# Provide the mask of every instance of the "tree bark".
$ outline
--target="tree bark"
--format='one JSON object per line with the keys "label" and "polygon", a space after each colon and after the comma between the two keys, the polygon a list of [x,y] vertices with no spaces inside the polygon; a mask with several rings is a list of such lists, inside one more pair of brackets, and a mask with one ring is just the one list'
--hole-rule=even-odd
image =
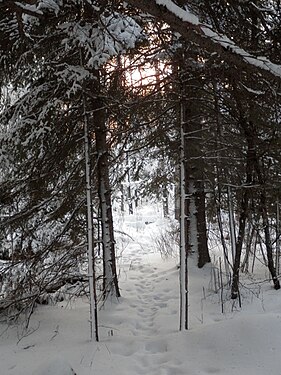
{"label": "tree bark", "polygon": [[[248,215],[249,204],[250,194],[250,187],[253,183],[254,157],[254,145],[252,137],[247,136],[247,133],[245,133],[247,144],[246,167],[246,182],[242,197],[240,211],[239,226],[238,235],[235,248],[235,254],[233,268],[233,277],[231,293],[231,298],[236,299],[239,294],[239,275],[241,259],[242,249],[243,244],[245,235],[246,222]],[[245,119],[241,117],[240,122],[241,128],[245,130]]]}
{"label": "tree bark", "polygon": [[102,105],[95,115],[96,121],[97,123],[95,129],[96,148],[97,156],[97,169],[98,191],[100,206],[101,217],[102,235],[103,257],[104,286],[103,287],[105,297],[110,294],[114,293],[116,297],[120,297],[117,275],[115,251],[115,245],[113,224],[113,220],[111,200],[111,190],[109,178],[109,167],[108,152],[106,138],[106,126],[102,107]]}
{"label": "tree bark", "polygon": [[[82,94],[83,108],[84,132],[84,143],[85,165],[86,198],[87,210],[87,236],[88,258],[88,275],[89,279],[90,307],[90,314],[91,336],[92,340],[94,336],[97,342],[99,341],[98,320],[98,313],[97,298],[96,283],[95,260],[94,238],[93,217],[92,183],[91,144],[89,133],[89,119],[87,115],[87,107],[85,91],[85,84],[83,84],[83,90]],[[84,62],[82,50],[80,48],[80,62],[81,66],[84,66]]]}
{"label": "tree bark", "polygon": [[111,189],[109,175],[109,153],[107,141],[106,113],[105,110],[103,100],[97,96],[92,103],[94,131],[96,146],[96,155],[97,159],[96,163],[97,177],[97,187],[99,199],[101,217],[102,237],[103,261],[103,283],[104,299],[110,294],[114,294],[116,297],[120,297],[119,285],[118,284],[115,249],[115,244],[113,224],[112,206],[111,199]]}
{"label": "tree bark", "polygon": [[187,198],[186,183],[185,179],[186,173],[185,146],[185,139],[184,134],[185,126],[183,114],[184,107],[182,102],[181,104],[181,116],[180,133],[181,137],[180,160],[180,227],[180,330],[188,330],[188,249],[188,243],[189,221],[186,219],[189,217],[189,213],[187,211],[189,207],[187,203]]}
{"label": "tree bark", "polygon": [[[202,132],[203,134],[200,103],[202,103],[200,81],[199,75],[192,77],[193,72],[189,72],[188,77],[184,83],[183,119],[185,140],[185,158],[186,162],[185,175],[185,181],[189,199],[187,199],[188,209],[189,215],[188,219],[189,223],[188,240],[189,241],[188,248],[198,253],[198,267],[201,268],[207,263],[211,261],[208,248],[206,221],[205,194],[204,187],[204,161],[202,151]],[[198,71],[194,73],[198,75]]]}
{"label": "tree bark", "polygon": [[272,277],[273,283],[276,290],[280,289],[280,283],[277,276],[276,269],[274,265],[273,254],[272,244],[270,234],[268,217],[267,212],[266,196],[265,191],[261,192],[260,200],[262,216],[264,231],[265,239],[265,243],[266,247],[268,264],[268,268]]}
{"label": "tree bark", "polygon": [[197,211],[196,215],[197,221],[197,232],[198,254],[198,267],[201,268],[207,263],[211,261],[208,248],[207,235],[206,214],[204,185],[203,181],[197,181],[196,184],[195,202]]}
{"label": "tree bark", "polygon": [[239,277],[240,265],[241,261],[242,247],[245,235],[246,221],[248,216],[249,196],[249,190],[246,188],[243,194],[243,197],[241,203],[238,235],[236,245],[236,249],[233,267],[233,276],[231,293],[231,297],[232,299],[236,299],[238,297],[239,293]]}

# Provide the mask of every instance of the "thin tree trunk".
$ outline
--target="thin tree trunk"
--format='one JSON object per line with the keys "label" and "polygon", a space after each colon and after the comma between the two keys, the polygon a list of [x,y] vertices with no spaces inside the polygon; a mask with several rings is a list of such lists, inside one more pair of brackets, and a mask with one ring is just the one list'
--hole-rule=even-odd
{"label": "thin tree trunk", "polygon": [[103,287],[105,299],[109,294],[113,294],[117,297],[120,297],[117,274],[115,251],[115,244],[113,224],[113,220],[111,198],[111,190],[109,176],[109,155],[106,137],[107,133],[105,116],[105,112],[102,101],[97,98],[94,103],[95,107],[94,117],[95,125],[94,131],[95,133],[97,160],[97,175],[98,191],[102,224],[102,235],[103,257],[104,286]]}
{"label": "thin tree trunk", "polygon": [[[186,173],[186,181],[188,177],[189,178],[189,182],[187,186],[186,185],[187,193],[187,198],[186,200],[188,216],[187,217],[188,230],[187,234],[188,244],[187,242],[188,253],[196,253],[199,260],[198,241],[198,232],[197,219],[196,194],[196,190],[194,181],[191,177],[189,173]],[[185,169],[188,170],[188,168]]]}
{"label": "thin tree trunk", "polygon": [[244,240],[246,224],[246,220],[248,215],[249,195],[249,190],[246,188],[243,194],[243,197],[241,203],[241,208],[239,222],[239,228],[237,240],[236,245],[236,249],[233,267],[233,275],[231,293],[231,297],[232,299],[236,299],[239,295],[239,274],[243,242]]}
{"label": "thin tree trunk", "polygon": [[[176,180],[174,187],[174,200],[175,218],[176,220],[180,221],[180,183],[177,181]],[[176,174],[180,176],[180,168],[176,167]]]}
{"label": "thin tree trunk", "polygon": [[130,170],[129,161],[129,156],[127,153],[126,157],[127,173],[127,198],[128,202],[129,214],[133,215],[134,212],[133,207],[132,197],[131,188]]}
{"label": "thin tree trunk", "polygon": [[93,220],[92,205],[91,182],[91,177],[90,154],[90,144],[88,130],[88,125],[87,119],[85,114],[84,130],[85,146],[85,157],[86,179],[87,201],[87,212],[88,242],[88,270],[89,280],[90,302],[90,311],[91,333],[91,340],[94,336],[96,341],[99,341],[98,326],[97,301],[96,288],[95,265],[94,249],[93,240]]}
{"label": "thin tree trunk", "polygon": [[276,261],[275,265],[277,274],[279,274],[280,264],[280,212],[279,203],[279,199],[277,199],[276,206]]}
{"label": "thin tree trunk", "polygon": [[277,276],[275,266],[274,268],[273,252],[271,240],[270,235],[269,225],[267,212],[267,208],[265,191],[262,191],[260,199],[261,203],[261,207],[263,223],[266,249],[267,253],[268,267],[273,281],[274,287],[276,290],[280,289],[280,283]]}
{"label": "thin tree trunk", "polygon": [[267,261],[263,248],[263,240],[259,232],[260,231],[257,231],[258,237],[258,241],[260,249],[260,252],[262,256],[264,265],[268,266],[267,265]]}
{"label": "thin tree trunk", "polygon": [[220,199],[220,193],[219,196],[219,201],[217,204],[217,216],[218,224],[220,232],[221,241],[223,249],[224,256],[225,270],[227,276],[228,282],[230,282],[231,276],[229,265],[230,264],[229,262],[228,251],[224,236],[223,229],[221,214]]}
{"label": "thin tree trunk", "polygon": [[206,213],[205,206],[205,198],[204,185],[203,181],[197,181],[196,184],[197,186],[195,195],[195,199],[197,211],[196,213],[197,223],[197,232],[198,254],[198,267],[201,268],[207,263],[211,261],[208,248],[207,237]]}
{"label": "thin tree trunk", "polygon": [[255,229],[256,233],[254,244],[253,257],[253,259],[251,271],[252,273],[254,272],[254,268],[256,256],[257,246],[259,235],[258,237],[258,233]]}
{"label": "thin tree trunk", "polygon": [[234,265],[236,253],[236,237],[235,222],[234,218],[233,201],[232,195],[231,188],[229,185],[227,190],[228,202],[228,207],[229,217],[230,237],[231,243],[232,261]]}
{"label": "thin tree trunk", "polygon": [[[113,226],[113,220],[111,200],[111,189],[109,177],[109,154],[107,142],[107,138],[106,115],[102,99],[97,96],[92,99],[92,103],[93,115],[92,120],[94,124],[94,130],[96,145],[96,155],[97,159],[96,163],[97,177],[97,185],[100,207],[102,234],[103,262],[103,278],[104,282],[103,289],[105,298],[110,294],[120,297],[120,293],[118,283],[116,262],[114,233]],[[99,93],[99,87],[96,87],[96,92]]]}
{"label": "thin tree trunk", "polygon": [[163,189],[163,213],[164,217],[168,217],[169,215],[169,207],[168,190],[166,186],[164,186]]}
{"label": "thin tree trunk", "polygon": [[188,330],[188,260],[187,235],[188,231],[187,224],[187,215],[186,208],[187,210],[186,197],[186,187],[185,174],[186,170],[185,165],[185,144],[184,129],[185,127],[183,115],[183,108],[181,104],[181,142],[180,165],[180,330]]}
{"label": "thin tree trunk", "polygon": [[214,95],[214,106],[215,112],[216,132],[215,142],[216,156],[216,163],[215,168],[216,174],[215,199],[216,209],[218,224],[220,232],[221,242],[223,248],[224,258],[225,270],[227,277],[228,283],[232,282],[231,281],[230,262],[229,257],[228,250],[224,236],[223,230],[223,226],[221,212],[222,203],[221,202],[221,176],[222,172],[221,165],[222,161],[221,160],[221,153],[222,133],[221,120],[220,122],[221,114],[221,109],[219,103],[219,98],[218,85],[215,79],[212,83]]}
{"label": "thin tree trunk", "polygon": [[121,183],[120,187],[121,197],[120,209],[123,214],[125,212],[125,208],[124,201],[125,201],[124,194],[124,185]]}
{"label": "thin tree trunk", "polygon": [[[239,295],[239,276],[242,248],[245,235],[246,222],[248,215],[249,204],[250,194],[250,187],[253,182],[254,156],[254,145],[252,137],[249,137],[247,132],[244,131],[246,136],[247,144],[246,169],[246,186],[244,189],[242,198],[241,203],[239,223],[238,237],[236,243],[235,250],[235,254],[233,268],[233,276],[231,294],[231,299],[236,299]],[[245,122],[244,118],[241,117],[240,122],[242,129],[244,128]]]}
{"label": "thin tree trunk", "polygon": [[[91,326],[90,335],[92,340],[94,336],[97,343],[99,340],[98,324],[97,301],[96,284],[95,265],[94,244],[93,221],[92,202],[91,165],[91,145],[89,135],[89,123],[87,113],[85,93],[84,90],[82,96],[83,103],[84,137],[85,170],[86,188],[87,217],[87,234],[88,256],[88,273],[89,281],[90,303],[90,322]],[[81,49],[80,51],[80,63],[83,67],[83,57]]]}
{"label": "thin tree trunk", "polygon": [[251,250],[253,240],[255,232],[255,228],[252,225],[250,221],[248,223],[247,235],[246,246],[246,251],[244,259],[242,263],[241,268],[242,272],[248,272],[249,268],[249,261]]}

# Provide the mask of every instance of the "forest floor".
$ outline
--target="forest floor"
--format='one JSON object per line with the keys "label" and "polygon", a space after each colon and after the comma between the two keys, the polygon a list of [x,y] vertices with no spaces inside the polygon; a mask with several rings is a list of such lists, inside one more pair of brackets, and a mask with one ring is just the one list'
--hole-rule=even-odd
{"label": "forest floor", "polygon": [[0,375],[88,375],[205,375],[210,374],[233,375],[280,375],[281,305],[281,292],[273,289],[268,280],[268,275],[266,269],[261,267],[255,279],[249,275],[242,280],[244,285],[241,289],[242,308],[229,299],[229,289],[225,286],[222,294],[218,287],[218,281],[215,282],[214,274],[218,275],[218,255],[214,246],[213,253],[214,263],[198,270],[194,259],[189,259],[189,330],[184,332],[178,331],[179,321],[178,258],[176,254],[167,258],[163,259],[159,253],[156,239],[164,233],[169,222],[161,218],[157,206],[138,210],[136,214],[119,218],[118,222],[117,241],[119,252],[120,285],[122,296],[118,302],[107,302],[99,313],[99,323],[100,343],[89,341],[89,303],[84,297],[58,303],[54,306],[41,306],[36,309],[32,317],[28,333],[20,327],[0,325]]}

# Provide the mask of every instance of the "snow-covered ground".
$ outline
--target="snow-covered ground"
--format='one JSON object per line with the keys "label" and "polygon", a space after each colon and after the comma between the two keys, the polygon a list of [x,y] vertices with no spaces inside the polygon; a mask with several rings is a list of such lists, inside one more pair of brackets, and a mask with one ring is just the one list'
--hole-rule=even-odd
{"label": "snow-covered ground", "polygon": [[280,292],[274,290],[268,282],[248,281],[247,288],[242,289],[242,309],[228,299],[226,287],[223,296],[223,314],[220,290],[215,294],[214,268],[210,265],[201,270],[196,269],[195,259],[189,260],[189,278],[190,282],[189,299],[189,330],[185,332],[178,332],[179,321],[178,262],[177,257],[162,259],[155,245],[155,239],[164,229],[167,224],[161,217],[161,212],[152,207],[138,210],[136,214],[118,219],[117,241],[119,248],[120,284],[122,297],[118,303],[108,302],[99,313],[100,335],[100,343],[89,341],[89,305],[87,299],[79,299],[61,302],[55,306],[40,306],[33,314],[28,334],[22,328],[1,326],[0,347],[0,375],[91,375],[195,375],[211,374],[234,375],[281,375],[279,356],[281,334],[281,299]]}

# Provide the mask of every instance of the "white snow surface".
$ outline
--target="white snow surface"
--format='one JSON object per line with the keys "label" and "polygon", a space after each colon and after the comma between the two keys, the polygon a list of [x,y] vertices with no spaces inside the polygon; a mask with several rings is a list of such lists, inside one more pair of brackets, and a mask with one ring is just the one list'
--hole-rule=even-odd
{"label": "white snow surface", "polygon": [[194,25],[199,25],[200,22],[199,21],[198,17],[190,12],[186,9],[183,9],[177,5],[172,1],[168,0],[155,0],[156,4],[161,5],[167,8],[170,12],[174,13],[178,17],[184,21],[188,22]]}
{"label": "white snow surface", "polygon": [[189,331],[178,332],[179,320],[178,256],[162,259],[156,248],[154,240],[162,232],[169,223],[162,218],[160,207],[152,206],[140,209],[133,215],[117,216],[117,243],[119,250],[120,285],[122,296],[118,302],[108,301],[99,313],[100,343],[89,341],[89,304],[87,299],[78,299],[60,303],[55,306],[42,306],[36,309],[32,317],[28,334],[19,327],[0,325],[0,375],[88,375],[92,374],[113,375],[205,375],[210,374],[233,375],[277,375],[281,374],[279,354],[281,331],[281,303],[280,292],[274,290],[268,281],[263,282],[268,276],[264,268],[260,274],[262,282],[258,284],[256,280],[251,279],[246,288],[241,289],[242,301],[242,310],[230,300],[226,288],[224,298],[224,313],[221,312],[220,292],[215,293],[211,276],[215,267],[209,265],[200,270],[196,268],[195,259],[189,259],[189,278],[190,282],[189,295]]}
{"label": "white snow surface", "polygon": [[52,375],[56,374],[63,375],[75,375],[74,371],[67,362],[59,358],[52,360],[42,364],[32,373],[35,375]]}

